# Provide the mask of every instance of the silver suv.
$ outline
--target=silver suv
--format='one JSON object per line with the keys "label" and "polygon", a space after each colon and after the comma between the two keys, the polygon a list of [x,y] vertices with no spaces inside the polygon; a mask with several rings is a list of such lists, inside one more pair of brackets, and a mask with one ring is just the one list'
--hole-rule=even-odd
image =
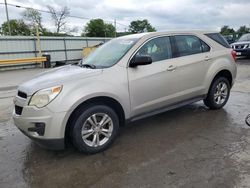
{"label": "silver suv", "polygon": [[212,32],[198,32],[162,32],[135,34],[113,39],[100,47],[77,65],[70,65],[50,70],[19,86],[17,95],[14,100],[15,107],[13,115],[15,125],[26,135],[42,145],[55,149],[63,149],[67,143],[72,143],[80,151],[86,153],[94,153],[102,151],[109,147],[116,137],[121,126],[128,122],[133,121],[201,100],[211,109],[221,109],[228,100],[231,88],[234,82],[236,75],[235,53],[220,34]]}

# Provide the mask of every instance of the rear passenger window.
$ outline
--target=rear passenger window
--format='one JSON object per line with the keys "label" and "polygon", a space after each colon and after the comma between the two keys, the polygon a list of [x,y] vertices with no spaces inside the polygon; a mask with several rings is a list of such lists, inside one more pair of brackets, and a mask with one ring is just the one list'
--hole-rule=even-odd
{"label": "rear passenger window", "polygon": [[200,39],[198,37],[189,35],[178,35],[174,37],[176,38],[175,39],[176,43],[179,54],[179,56],[183,56],[195,54],[200,53],[203,51]]}
{"label": "rear passenger window", "polygon": [[172,58],[172,54],[170,41],[169,37],[160,37],[151,40],[144,44],[136,54],[137,55],[148,55],[152,58],[152,62],[155,62],[167,59]]}

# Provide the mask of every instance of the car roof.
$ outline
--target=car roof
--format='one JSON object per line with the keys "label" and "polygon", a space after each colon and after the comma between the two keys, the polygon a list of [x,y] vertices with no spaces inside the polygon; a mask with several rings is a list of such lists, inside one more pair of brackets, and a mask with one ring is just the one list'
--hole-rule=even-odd
{"label": "car roof", "polygon": [[127,39],[138,38],[138,39],[143,37],[145,36],[149,37],[150,36],[167,35],[184,34],[202,34],[215,33],[219,33],[216,31],[210,31],[194,30],[186,30],[188,31],[182,30],[184,31],[167,31],[153,32],[149,32],[133,34],[127,35],[120,37],[119,38]]}

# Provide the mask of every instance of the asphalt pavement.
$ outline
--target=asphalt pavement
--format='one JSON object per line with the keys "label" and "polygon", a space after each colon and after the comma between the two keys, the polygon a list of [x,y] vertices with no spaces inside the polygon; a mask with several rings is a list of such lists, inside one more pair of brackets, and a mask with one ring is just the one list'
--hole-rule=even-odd
{"label": "asphalt pavement", "polygon": [[93,155],[84,155],[72,148],[56,152],[43,149],[24,136],[14,125],[11,116],[13,108],[12,101],[16,91],[16,86],[22,82],[29,79],[45,69],[35,69],[1,72],[0,77],[0,188],[23,187],[107,187],[166,187],[170,188],[181,187],[213,188],[217,187],[221,188],[240,187],[250,187],[250,128],[245,123],[245,118],[250,112],[250,60],[244,59],[237,61],[238,73],[236,82],[232,90],[230,98],[227,104],[223,109],[214,111],[206,108],[201,101],[196,103],[129,124],[121,129],[120,134],[112,147],[101,153]]}

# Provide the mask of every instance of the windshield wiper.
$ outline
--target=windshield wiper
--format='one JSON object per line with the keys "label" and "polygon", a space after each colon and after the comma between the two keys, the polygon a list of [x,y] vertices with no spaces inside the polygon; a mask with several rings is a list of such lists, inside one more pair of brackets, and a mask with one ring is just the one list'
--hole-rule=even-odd
{"label": "windshield wiper", "polygon": [[96,68],[96,66],[92,64],[82,64],[79,66],[84,67],[94,69]]}

